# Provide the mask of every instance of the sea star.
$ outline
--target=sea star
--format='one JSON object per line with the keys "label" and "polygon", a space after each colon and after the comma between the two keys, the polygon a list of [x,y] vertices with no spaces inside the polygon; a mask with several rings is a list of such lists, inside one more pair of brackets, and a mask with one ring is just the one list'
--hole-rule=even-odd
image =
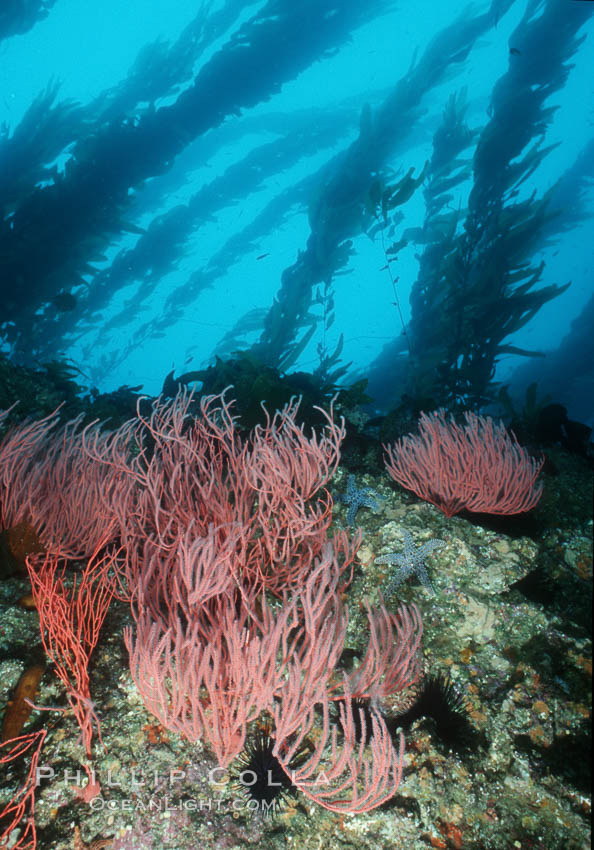
{"label": "sea star", "polygon": [[337,499],[341,502],[349,505],[347,516],[347,525],[352,526],[355,520],[356,514],[359,508],[364,506],[369,507],[376,511],[380,509],[377,500],[383,498],[370,487],[358,488],[355,483],[355,476],[351,474],[348,478],[346,494],[339,494]]}
{"label": "sea star", "polygon": [[436,593],[429,578],[424,562],[426,557],[436,548],[445,545],[445,541],[437,539],[431,539],[419,547],[415,547],[413,538],[408,530],[402,529],[404,548],[403,552],[397,553],[389,553],[376,557],[374,564],[383,564],[398,565],[387,591],[389,595],[398,585],[414,572],[422,585]]}

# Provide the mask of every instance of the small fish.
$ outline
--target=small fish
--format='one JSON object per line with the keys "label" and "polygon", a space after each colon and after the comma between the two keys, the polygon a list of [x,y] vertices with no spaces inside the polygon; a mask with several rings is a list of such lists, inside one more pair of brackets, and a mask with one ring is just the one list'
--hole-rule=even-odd
{"label": "small fish", "polygon": [[514,47],[510,47],[509,50],[510,55],[521,55],[521,51],[518,49]]}
{"label": "small fish", "polygon": [[265,258],[265,257],[269,256],[269,253],[265,253],[256,257],[256,260],[260,260]]}
{"label": "small fish", "polygon": [[385,270],[389,268],[389,265],[387,264],[383,266],[378,270],[381,271]]}

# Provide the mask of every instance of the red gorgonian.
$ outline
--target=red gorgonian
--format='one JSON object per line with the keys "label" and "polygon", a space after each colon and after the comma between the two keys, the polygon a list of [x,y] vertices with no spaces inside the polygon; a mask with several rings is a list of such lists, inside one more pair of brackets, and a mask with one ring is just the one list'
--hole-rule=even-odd
{"label": "red gorgonian", "polygon": [[503,423],[496,424],[489,416],[483,417],[469,411],[465,413],[466,425],[458,425],[452,416],[447,420],[445,410],[441,409],[428,414],[422,413],[419,422],[419,433],[402,437],[390,446],[384,446],[387,453],[386,466],[391,477],[404,487],[413,491],[421,498],[433,504],[450,517],[463,510],[495,514],[516,514],[531,510],[538,502],[542,493],[542,483],[537,480],[545,459],[535,459],[518,442],[514,434],[507,431]]}

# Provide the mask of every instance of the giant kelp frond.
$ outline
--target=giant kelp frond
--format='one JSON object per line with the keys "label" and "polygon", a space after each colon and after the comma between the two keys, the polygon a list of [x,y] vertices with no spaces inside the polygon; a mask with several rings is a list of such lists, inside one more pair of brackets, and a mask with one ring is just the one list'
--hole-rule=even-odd
{"label": "giant kelp frond", "polygon": [[[510,56],[509,68],[494,87],[489,121],[480,133],[473,158],[473,184],[462,230],[453,237],[458,220],[456,211],[444,215],[453,227],[442,238],[431,239],[433,223],[443,213],[438,192],[428,190],[425,249],[421,261],[421,272],[411,295],[412,315],[410,333],[413,343],[413,367],[410,391],[415,395],[429,395],[439,404],[481,404],[493,396],[492,382],[498,356],[511,351],[534,357],[537,353],[509,346],[508,337],[525,326],[545,303],[563,292],[569,284],[537,287],[544,274],[544,264],[534,264],[532,257],[554,225],[554,212],[549,205],[550,194],[521,198],[522,185],[532,176],[555,145],[543,145],[543,137],[555,111],[547,99],[565,84],[570,67],[569,61],[583,40],[578,33],[588,14],[581,6],[554,0],[548,4],[530,3],[510,42],[519,47]],[[459,152],[454,148],[448,152],[444,140],[450,145],[448,127],[457,127],[450,111],[434,139],[434,159],[458,164]],[[442,165],[440,174],[455,186],[455,176]],[[464,133],[458,128],[459,139],[464,139]],[[432,187],[433,169],[428,186]]]}
{"label": "giant kelp frond", "polygon": [[15,35],[24,34],[45,18],[46,18],[56,0],[11,0],[11,2],[3,2],[0,7],[0,41]]}
{"label": "giant kelp frond", "polygon": [[[335,262],[325,262],[327,256],[335,261],[353,236],[369,231],[369,207],[376,208],[375,199],[386,214],[408,198],[418,183],[418,173],[413,184],[410,170],[399,188],[396,182],[384,197],[388,182],[384,179],[391,159],[402,150],[409,139],[409,134],[421,115],[421,101],[431,89],[443,82],[468,55],[479,37],[492,27],[500,14],[505,14],[514,0],[499,0],[488,13],[473,15],[465,13],[437,34],[419,58],[395,84],[387,96],[373,114],[368,106],[362,110],[358,137],[328,163],[322,174],[322,182],[310,209],[310,233],[305,250],[300,252],[296,262],[283,272],[279,290],[269,312],[261,338],[253,349],[264,362],[278,365],[285,349],[291,349],[303,326],[303,317],[309,311],[315,287],[341,268]],[[413,166],[422,170],[423,163]]]}

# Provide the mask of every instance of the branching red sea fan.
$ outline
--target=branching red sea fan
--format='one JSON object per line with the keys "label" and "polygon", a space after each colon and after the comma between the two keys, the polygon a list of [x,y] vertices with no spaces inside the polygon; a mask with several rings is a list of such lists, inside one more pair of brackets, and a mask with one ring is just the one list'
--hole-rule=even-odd
{"label": "branching red sea fan", "polygon": [[40,753],[47,734],[46,729],[14,738],[0,744],[0,766],[6,766],[26,756],[29,760],[29,766],[23,782],[17,789],[14,795],[0,811],[0,847],[9,847],[9,841],[13,850],[35,850],[37,844],[34,812],[36,781],[36,771]]}
{"label": "branching red sea fan", "polygon": [[82,733],[82,740],[88,757],[91,758],[91,744],[94,725],[101,740],[98,718],[91,700],[89,676],[89,659],[98,642],[100,631],[116,588],[116,580],[112,570],[119,553],[115,551],[104,555],[99,554],[102,546],[87,561],[80,576],[75,578],[71,585],[65,581],[66,562],[59,555],[47,554],[45,558],[29,556],[26,561],[36,608],[39,614],[41,638],[46,654],[53,662],[58,676],[67,690],[69,703]]}
{"label": "branching red sea fan", "polygon": [[545,459],[534,459],[518,442],[514,434],[507,431],[502,423],[497,424],[489,417],[482,417],[470,412],[465,413],[466,425],[458,425],[452,416],[448,422],[444,409],[428,414],[422,413],[419,422],[419,434],[405,436],[390,446],[385,446],[387,471],[395,481],[437,507],[449,517],[463,510],[496,514],[515,514],[531,510],[538,502],[542,493],[542,484],[537,479]]}
{"label": "branching red sea fan", "polygon": [[[179,582],[172,587],[168,622],[156,622],[146,607],[135,613],[136,627],[125,630],[125,640],[130,653],[132,675],[146,706],[162,725],[193,742],[206,739],[221,766],[226,768],[244,747],[248,724],[265,712],[273,717],[274,756],[291,779],[292,784],[312,800],[333,811],[359,813],[379,806],[395,793],[401,778],[404,752],[403,736],[395,747],[381,714],[372,706],[369,723],[358,717],[353,698],[357,693],[379,698],[409,686],[416,680],[419,669],[418,653],[423,626],[416,606],[402,607],[394,615],[382,605],[377,612],[368,607],[370,626],[370,646],[359,668],[335,682],[338,662],[344,646],[348,617],[337,592],[342,571],[331,546],[327,543],[301,588],[271,608],[264,595],[251,612],[223,594],[214,608],[185,605],[186,584]],[[310,740],[317,741],[306,757],[295,757]],[[337,702],[340,722],[331,720],[330,702]]]}
{"label": "branching red sea fan", "polygon": [[[104,465],[97,463],[83,451],[82,434],[82,415],[60,426],[58,415],[59,409],[39,421],[26,421],[11,428],[0,442],[0,529],[13,527],[24,521],[31,526],[45,549],[68,558],[90,557],[100,543],[110,542],[115,536],[118,524],[109,503],[122,487],[131,487],[130,481]],[[87,439],[92,435],[96,444],[101,445],[111,436],[94,422],[85,429]],[[5,415],[0,412],[0,424]]]}
{"label": "branching red sea fan", "polygon": [[[118,518],[120,538],[127,548],[127,580],[133,586],[146,558],[152,557],[151,546],[161,560],[164,552],[176,552],[182,539],[186,548],[191,547],[192,540],[208,536],[212,525],[217,530],[218,546],[225,546],[226,537],[241,528],[233,572],[237,581],[281,596],[286,589],[298,586],[327,541],[332,518],[332,500],[326,487],[340,459],[340,445],[345,433],[343,419],[336,420],[331,406],[324,429],[307,435],[298,421],[299,401],[294,399],[245,438],[238,429],[231,402],[223,394],[201,398],[198,416],[192,405],[193,395],[183,390],[173,401],[156,400],[147,416],[139,407],[138,416],[102,441],[90,430],[82,437],[87,458],[112,471],[112,478],[131,484],[115,490],[109,506]],[[334,549],[341,557],[345,580],[359,543],[356,536],[350,544],[344,534],[334,534]]]}
{"label": "branching red sea fan", "polygon": [[[14,429],[0,444],[0,516],[11,522],[23,512],[44,535],[45,557],[27,558],[44,646],[66,688],[89,758],[96,714],[90,699],[88,662],[112,596],[117,593],[131,603],[135,626],[124,630],[132,674],[146,706],[165,727],[194,742],[202,738],[210,745],[220,765],[225,768],[244,748],[248,726],[264,713],[273,720],[274,757],[308,798],[335,812],[364,812],[393,796],[403,773],[403,740],[396,746],[375,704],[416,680],[422,624],[415,606],[395,613],[368,608],[371,642],[359,668],[339,678],[337,670],[349,620],[341,592],[348,586],[361,535],[330,534],[332,499],[326,487],[339,461],[345,423],[329,407],[324,428],[308,434],[298,422],[299,401],[293,400],[245,437],[240,431],[224,394],[202,398],[198,413],[191,394],[183,391],[169,403],[159,399],[111,434],[92,424],[81,430],[78,418],[59,428],[55,416]],[[71,585],[65,581],[65,561],[88,553],[89,540],[96,542],[81,577]],[[368,723],[354,701],[364,696],[372,702]],[[308,742],[308,757],[295,759],[296,749]],[[332,702],[338,706],[339,722],[330,716]]]}

